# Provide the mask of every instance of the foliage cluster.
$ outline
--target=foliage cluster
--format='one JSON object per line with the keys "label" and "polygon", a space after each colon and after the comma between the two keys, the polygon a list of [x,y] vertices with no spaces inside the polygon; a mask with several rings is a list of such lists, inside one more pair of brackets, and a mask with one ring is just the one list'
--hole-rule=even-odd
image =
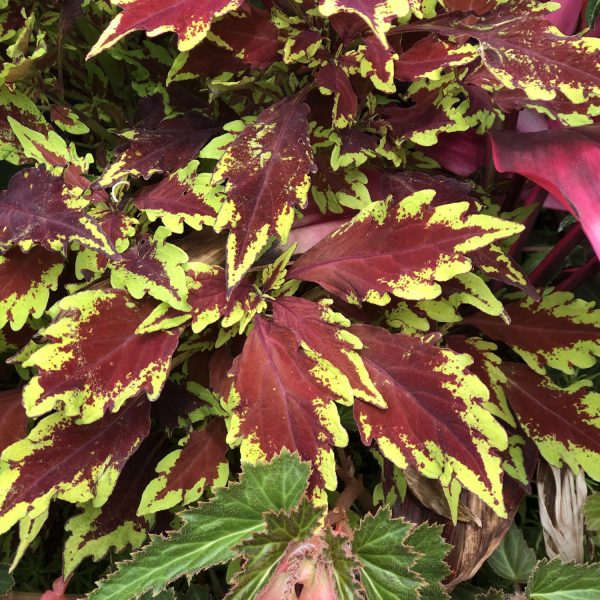
{"label": "foliage cluster", "polygon": [[[566,36],[550,21],[559,4],[521,0],[112,0],[1,0],[0,149],[6,189],[0,192],[0,348],[4,360],[0,401],[0,531],[3,555],[17,571],[40,546],[62,561],[57,599],[68,583],[95,600],[124,600],[154,593],[161,597],[439,599],[474,574],[504,537],[541,461],[600,481],[600,397],[589,378],[600,355],[600,309],[571,293],[598,269],[600,213],[594,182],[600,155],[600,45],[592,30]],[[598,593],[598,567],[541,562],[521,545],[524,560],[513,583],[528,583],[527,598],[554,598],[558,590]],[[541,207],[549,193],[574,215],[557,235],[556,216]],[[561,241],[535,253],[541,218]],[[510,583],[502,546],[489,565]],[[104,559],[143,547],[118,569]],[[521,133],[524,118],[544,122],[543,131]],[[468,556],[463,540],[480,538],[478,552]],[[178,578],[200,573],[193,586]],[[92,579],[112,571],[93,591]],[[589,25],[598,11],[588,4]]]}

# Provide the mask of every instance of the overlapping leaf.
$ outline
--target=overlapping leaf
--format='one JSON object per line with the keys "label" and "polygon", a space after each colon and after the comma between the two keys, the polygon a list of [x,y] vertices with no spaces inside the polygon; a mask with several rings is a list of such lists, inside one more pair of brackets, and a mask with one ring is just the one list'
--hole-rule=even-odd
{"label": "overlapping leaf", "polygon": [[409,3],[405,0],[320,0],[319,7],[319,11],[325,16],[331,17],[333,15],[340,13],[350,13],[359,17],[364,21],[375,34],[382,44],[387,48],[387,40],[385,34],[391,27],[391,21],[396,18],[406,16],[409,12]]}
{"label": "overlapping leaf", "polygon": [[227,281],[230,288],[237,284],[266,245],[270,236],[278,236],[285,242],[293,221],[293,210],[296,205],[302,206],[306,203],[310,182],[309,174],[313,167],[307,118],[308,106],[298,97],[290,97],[271,106],[260,114],[255,123],[248,125],[228,147],[217,166],[213,175],[213,181],[228,180],[226,186],[227,198],[217,218],[216,228],[229,228],[227,247]]}
{"label": "overlapping leaf", "polygon": [[220,198],[218,192],[209,184],[210,174],[195,174],[198,166],[198,161],[191,161],[188,165],[176,171],[156,184],[142,188],[134,198],[134,202],[137,208],[144,211],[151,220],[161,219],[162,223],[173,233],[183,233],[183,223],[199,231],[203,225],[213,225],[220,206]]}
{"label": "overlapping leaf", "polygon": [[535,443],[546,460],[554,466],[560,466],[563,461],[577,472],[580,466],[594,479],[600,480],[600,394],[589,390],[589,381],[581,381],[566,388],[561,388],[553,383],[549,378],[532,372],[527,366],[516,364],[504,364],[503,369],[508,379],[508,396],[510,404],[525,432]]}
{"label": "overlapping leaf", "polygon": [[154,478],[143,491],[137,513],[143,515],[167,509],[177,505],[187,505],[200,499],[205,486],[222,485],[226,483],[229,471],[225,455],[229,447],[225,444],[226,430],[223,419],[217,418],[209,422],[207,426],[194,432],[184,441],[183,448],[169,454],[155,467],[159,477]]}
{"label": "overlapping leaf", "polygon": [[505,343],[521,356],[534,371],[543,374],[546,366],[568,373],[573,373],[575,367],[586,368],[593,366],[600,355],[600,310],[594,308],[594,304],[580,299],[574,299],[570,292],[556,292],[546,295],[539,303],[531,298],[504,305],[510,321],[510,326],[498,319],[482,314],[476,314],[466,318],[467,322],[476,326],[487,336]]}
{"label": "overlapping leaf", "polygon": [[445,281],[472,268],[468,253],[522,230],[520,225],[484,215],[468,214],[469,203],[457,203],[432,207],[433,191],[422,191],[406,198],[400,203],[390,200],[378,201],[365,208],[351,221],[314,246],[297,261],[290,271],[290,277],[316,282],[326,289],[350,302],[366,301],[382,305],[390,302],[390,295],[413,300],[436,298],[441,292],[441,286],[436,282]]}
{"label": "overlapping leaf", "polygon": [[357,400],[354,405],[354,415],[364,443],[369,445],[374,439],[385,456],[401,468],[409,464],[416,466],[425,476],[438,479],[446,489],[451,506],[457,507],[459,483],[476,494],[500,515],[504,514],[502,495],[502,470],[498,451],[506,448],[507,440],[505,431],[483,405],[490,395],[481,380],[466,370],[473,359],[422,341],[415,337],[389,333],[386,329],[360,324],[351,329],[363,342],[362,358],[374,382],[386,400],[388,408],[382,409]]}
{"label": "overlapping leaf", "polygon": [[213,122],[194,114],[162,120],[156,128],[141,129],[134,134],[132,139],[119,149],[115,160],[104,172],[98,182],[104,188],[129,177],[141,177],[147,180],[152,174],[162,172],[172,173],[187,166],[198,154],[207,141],[218,131]]}
{"label": "overlapping leaf", "polygon": [[40,244],[48,250],[65,251],[70,244],[76,242],[87,248],[113,256],[114,250],[105,235],[99,223],[84,212],[89,202],[83,195],[83,189],[70,185],[61,177],[54,176],[42,168],[22,170],[11,178],[8,189],[0,192],[0,250],[4,252],[14,246],[18,246],[24,251],[28,251],[36,244]]}
{"label": "overlapping leaf", "polygon": [[25,359],[23,366],[36,368],[37,373],[25,387],[23,401],[29,415],[38,416],[59,407],[69,416],[80,415],[83,422],[88,423],[100,418],[108,411],[117,411],[127,399],[145,391],[151,400],[158,397],[169,371],[171,357],[177,346],[178,334],[175,330],[144,334],[135,334],[136,329],[155,307],[149,300],[134,302],[125,291],[108,289],[84,291],[65,298],[52,307],[49,312],[54,321],[42,332],[48,342]]}
{"label": "overlapping leaf", "polygon": [[156,594],[168,583],[185,574],[191,574],[214,565],[226,562],[235,557],[234,546],[266,528],[262,513],[281,510],[289,511],[297,505],[306,488],[310,466],[299,461],[297,456],[284,453],[269,464],[246,465],[238,482],[218,490],[212,500],[182,513],[183,527],[166,538],[157,536],[152,537],[151,543],[134,556],[132,561],[122,564],[119,571],[100,583],[99,587],[87,597],[97,600],[121,600],[125,597],[132,599],[151,589]]}
{"label": "overlapping leaf", "polygon": [[375,387],[359,355],[362,344],[358,338],[347,331],[350,321],[341,314],[330,309],[331,302],[324,301],[318,304],[298,297],[281,297],[272,304],[274,322],[285,326],[296,334],[297,342],[316,363],[316,367],[311,371],[314,376],[347,403],[351,404],[355,396],[381,407],[385,407],[385,402],[380,393]]}
{"label": "overlapping leaf", "polygon": [[156,299],[167,303],[177,308],[185,308],[187,295],[186,278],[184,266],[188,261],[187,253],[176,245],[166,242],[166,238],[170,235],[170,231],[164,227],[160,227],[155,233],[153,238],[141,237],[126,251],[121,256],[119,260],[111,263],[111,284],[113,288],[125,289],[135,298],[139,299],[148,294]]}
{"label": "overlapping leaf", "polygon": [[252,462],[262,459],[270,459],[285,448],[297,452],[314,467],[311,482],[314,493],[322,498],[322,488],[335,489],[336,479],[332,446],[346,446],[348,437],[340,422],[338,413],[330,392],[316,382],[310,372],[315,364],[300,350],[297,336],[287,327],[259,316],[254,319],[254,327],[245,343],[242,353],[236,358],[232,370],[234,381],[229,400],[229,409],[232,413],[228,436],[229,443],[241,444],[242,459]]}
{"label": "overlapping leaf", "polygon": [[86,502],[93,499],[96,506],[100,506],[106,502],[126,461],[147,434],[150,424],[148,403],[143,400],[133,400],[118,413],[106,415],[103,419],[88,425],[77,424],[75,420],[56,413],[41,420],[25,439],[12,445],[2,453],[0,465],[0,532],[5,532],[21,519],[43,518],[49,507],[51,501],[54,497],[74,503]]}
{"label": "overlapping leaf", "polygon": [[552,110],[555,115],[560,116],[559,108],[565,98],[574,105],[582,105],[583,112],[578,123],[570,122],[570,125],[591,123],[591,116],[597,112],[600,93],[600,77],[598,73],[598,51],[600,47],[597,38],[564,36],[541,15],[520,9],[513,3],[508,3],[483,16],[479,17],[452,14],[440,16],[431,20],[403,26],[405,30],[419,30],[432,31],[441,35],[454,37],[462,35],[479,41],[478,52],[484,65],[496,81],[491,87],[522,90],[535,108],[537,100],[543,102],[542,111]]}
{"label": "overlapping leaf", "polygon": [[242,0],[217,0],[206,3],[199,4],[194,0],[178,0],[166,4],[160,0],[113,0],[114,4],[122,6],[123,11],[113,19],[89,53],[88,58],[92,57],[113,45],[120,39],[133,31],[140,30],[145,30],[150,37],[173,31],[179,37],[178,47],[181,52],[189,50],[199,43],[207,34],[213,20],[236,9],[242,4]]}
{"label": "overlapping leaf", "polygon": [[22,389],[17,389],[13,390],[5,390],[0,392],[0,453],[9,446],[18,441],[26,435],[27,429],[27,417],[21,402],[22,394]]}
{"label": "overlapping leaf", "polygon": [[63,258],[60,254],[48,251],[40,247],[36,247],[25,255],[17,248],[10,249],[4,256],[0,256],[0,326],[4,326],[8,322],[13,330],[20,330],[30,316],[37,318],[41,317],[46,308],[51,290],[56,290],[58,285],[58,279],[64,267]]}
{"label": "overlapping leaf", "polygon": [[349,127],[354,121],[356,117],[358,108],[358,98],[352,86],[349,76],[340,66],[333,64],[328,64],[321,68],[316,75],[316,81],[319,85],[319,89],[324,95],[333,95],[332,122],[333,127],[338,128],[342,128]]}
{"label": "overlapping leaf", "polygon": [[86,503],[82,512],[73,517],[66,523],[65,528],[70,534],[65,543],[63,553],[64,575],[68,577],[85,558],[92,557],[94,561],[99,561],[111,548],[118,552],[129,546],[134,550],[144,543],[150,525],[146,519],[135,514],[140,495],[152,477],[154,466],[164,452],[164,444],[161,439],[162,433],[156,433],[148,436],[125,465],[117,481],[115,488],[107,502],[100,507],[92,501]]}

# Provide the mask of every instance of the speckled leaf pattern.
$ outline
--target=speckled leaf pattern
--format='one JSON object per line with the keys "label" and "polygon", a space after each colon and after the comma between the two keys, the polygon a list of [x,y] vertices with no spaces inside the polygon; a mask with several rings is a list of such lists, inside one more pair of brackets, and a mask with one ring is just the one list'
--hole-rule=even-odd
{"label": "speckled leaf pattern", "polygon": [[22,253],[18,248],[11,249],[4,256],[0,256],[0,326],[4,326],[8,322],[13,330],[18,330],[22,328],[30,316],[37,318],[41,317],[46,308],[51,290],[56,290],[58,285],[58,279],[64,267],[63,258],[60,254],[48,251],[40,247],[36,247],[26,254]]}
{"label": "speckled leaf pattern", "polygon": [[389,408],[381,409],[358,400],[354,403],[354,414],[363,442],[368,445],[375,441],[384,455],[401,469],[411,464],[427,477],[438,479],[445,488],[451,507],[457,508],[458,493],[461,485],[475,493],[500,515],[505,515],[502,494],[502,471],[499,451],[505,449],[507,444],[506,432],[483,404],[489,399],[489,392],[481,380],[467,370],[473,360],[466,355],[453,352],[402,334],[393,334],[382,328],[359,324],[351,329],[363,342],[362,358],[374,382],[386,400]]}
{"label": "speckled leaf pattern", "polygon": [[0,453],[7,447],[25,437],[27,430],[27,417],[21,401],[22,399],[22,389],[0,391],[0,414],[2,417],[0,420]]}
{"label": "speckled leaf pattern", "polygon": [[190,161],[196,159],[202,147],[218,130],[213,122],[199,116],[191,114],[163,120],[154,128],[145,128],[135,132],[131,140],[118,147],[115,159],[105,171],[98,181],[101,186],[107,187],[117,182],[126,180],[128,177],[148,179],[152,174],[164,172],[172,173],[189,165]]}
{"label": "speckled leaf pattern", "polygon": [[133,549],[140,547],[146,539],[151,525],[146,518],[137,516],[136,511],[140,495],[154,474],[154,467],[166,450],[162,432],[155,432],[144,439],[132,457],[128,459],[108,501],[101,506],[96,506],[92,500],[83,505],[83,511],[77,514],[66,523],[65,528],[70,534],[65,543],[63,553],[64,575],[67,576],[74,571],[85,558],[90,557],[95,561],[101,560],[111,549],[118,553],[129,546]]}
{"label": "speckled leaf pattern", "polygon": [[171,357],[177,346],[178,332],[169,331],[137,335],[134,330],[152,311],[154,304],[149,301],[134,301],[125,291],[108,289],[84,291],[62,299],[48,311],[54,321],[41,332],[48,342],[25,359],[22,365],[37,368],[37,373],[25,387],[23,401],[29,416],[38,416],[58,407],[70,416],[80,416],[83,423],[89,423],[102,417],[106,411],[118,411],[125,401],[143,391],[152,400],[157,399],[170,369]]}
{"label": "speckled leaf pattern", "polygon": [[281,297],[272,304],[274,321],[289,328],[296,334],[298,343],[317,365],[310,371],[314,376],[347,404],[352,404],[355,396],[384,408],[385,402],[379,391],[375,387],[360,357],[361,341],[347,330],[350,325],[350,320],[330,308],[331,302],[325,301],[318,303],[295,297]]}
{"label": "speckled leaf pattern", "polygon": [[445,281],[459,274],[468,272],[472,266],[467,253],[519,232],[523,226],[485,215],[469,214],[469,203],[463,202],[432,207],[433,191],[424,190],[408,197],[399,203],[392,200],[378,201],[365,208],[351,221],[314,246],[297,261],[290,271],[290,277],[315,282],[349,302],[366,301],[385,306],[392,296],[414,300],[437,298],[442,290],[438,282]]}
{"label": "speckled leaf pattern", "polygon": [[156,36],[168,32],[175,32],[178,37],[178,47],[180,51],[188,51],[203,40],[206,36],[213,20],[236,9],[242,4],[242,0],[215,0],[200,2],[196,0],[177,0],[166,3],[159,0],[113,0],[113,4],[123,7],[122,11],[111,22],[89,53],[88,59],[113,45],[121,38],[133,31],[144,30],[150,36]]}
{"label": "speckled leaf pattern", "polygon": [[319,11],[325,16],[331,16],[338,13],[351,13],[361,18],[370,28],[375,34],[383,45],[387,46],[386,32],[390,29],[392,20],[405,16],[409,13],[409,4],[407,0],[320,0],[319,7]]}
{"label": "speckled leaf pattern", "polygon": [[332,118],[332,125],[336,128],[342,129],[351,125],[356,117],[358,106],[358,98],[353,88],[349,77],[342,67],[332,64],[328,64],[321,68],[317,74],[316,79],[321,93],[333,97]]}
{"label": "speckled leaf pattern", "polygon": [[229,472],[229,467],[225,456],[229,448],[225,441],[227,431],[222,418],[214,418],[203,428],[194,431],[179,445],[183,447],[170,453],[155,467],[159,477],[154,478],[143,491],[137,512],[141,515],[158,512],[179,505],[184,506],[199,500],[205,487],[226,485]]}
{"label": "speckled leaf pattern", "polygon": [[176,171],[156,184],[144,187],[134,198],[135,206],[144,212],[153,221],[160,219],[167,228],[174,233],[182,233],[185,224],[199,231],[204,225],[213,225],[221,203],[221,199],[217,190],[210,186],[210,173],[195,174],[198,166],[198,161],[192,161],[186,166]]}
{"label": "speckled leaf pattern", "polygon": [[310,373],[314,363],[300,351],[296,335],[286,327],[258,316],[241,354],[236,358],[232,370],[234,381],[228,404],[232,414],[227,441],[231,444],[241,444],[242,459],[249,462],[272,458],[284,448],[298,452],[301,458],[312,463],[311,487],[319,502],[325,500],[323,488],[334,489],[337,483],[332,446],[346,446],[348,437],[340,422],[338,413],[330,392],[316,382]]}
{"label": "speckled leaf pattern", "polygon": [[307,199],[313,165],[307,118],[308,107],[296,96],[281,101],[262,112],[254,123],[247,126],[227,148],[213,174],[213,182],[227,179],[226,191],[227,197],[217,218],[216,229],[230,229],[227,244],[227,281],[229,289],[237,284],[267,244],[270,236],[277,236],[285,243],[292,224],[294,206],[304,206]]}
{"label": "speckled leaf pattern", "polygon": [[60,413],[55,413],[41,420],[26,438],[5,449],[0,458],[0,532],[5,532],[22,518],[32,519],[43,516],[47,512],[53,497],[73,503],[80,503],[92,500],[97,507],[106,502],[126,461],[147,434],[150,426],[149,405],[145,400],[133,400],[117,414],[110,414],[92,424],[82,425]]}
{"label": "speckled leaf pattern", "polygon": [[188,255],[179,247],[166,241],[171,232],[164,227],[159,227],[152,238],[142,237],[121,255],[120,260],[111,263],[111,287],[118,289],[126,289],[134,298],[139,299],[147,294],[176,308],[186,308],[187,288],[184,266],[188,261]]}
{"label": "speckled leaf pattern", "polygon": [[500,319],[477,313],[465,320],[476,326],[488,337],[505,343],[521,356],[532,369],[541,374],[545,373],[546,366],[568,373],[573,373],[575,368],[588,368],[594,365],[600,353],[600,310],[594,308],[594,304],[580,299],[575,299],[570,292],[554,292],[547,295],[538,303],[532,298],[504,305],[510,320],[510,324],[503,323]]}
{"label": "speckled leaf pattern", "polygon": [[83,211],[90,202],[83,197],[83,189],[67,184],[62,177],[54,176],[42,168],[21,170],[11,178],[8,189],[0,192],[0,251],[4,252],[14,246],[18,246],[25,252],[29,250],[36,244],[41,244],[45,249],[65,252],[70,243],[76,242],[91,249],[114,256],[114,250],[98,222]]}
{"label": "speckled leaf pattern", "polygon": [[552,465],[559,466],[564,462],[576,472],[581,466],[591,478],[600,481],[600,394],[589,389],[590,382],[584,380],[562,389],[547,377],[533,372],[526,365],[514,364],[505,364],[502,368],[508,379],[508,399],[521,425],[526,433],[535,443],[543,457]]}

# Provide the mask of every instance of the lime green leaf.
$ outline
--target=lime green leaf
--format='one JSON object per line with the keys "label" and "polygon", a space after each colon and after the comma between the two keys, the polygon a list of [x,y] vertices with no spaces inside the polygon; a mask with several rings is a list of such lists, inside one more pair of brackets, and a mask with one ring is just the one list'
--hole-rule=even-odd
{"label": "lime green leaf", "polygon": [[582,509],[584,514],[587,528],[596,532],[600,532],[600,493],[595,493],[588,497],[585,504]]}

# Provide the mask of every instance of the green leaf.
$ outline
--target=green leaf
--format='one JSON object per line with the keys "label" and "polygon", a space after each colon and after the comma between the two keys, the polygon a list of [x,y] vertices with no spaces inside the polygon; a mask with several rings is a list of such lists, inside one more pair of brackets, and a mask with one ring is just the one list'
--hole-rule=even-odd
{"label": "green leaf", "polygon": [[[240,546],[239,550],[246,560],[243,568],[234,578],[234,587],[228,595],[228,600],[251,600],[260,596],[261,590],[266,593],[265,587],[270,587],[276,583],[275,578],[271,579],[278,565],[282,563],[287,550],[292,542],[303,542],[312,535],[318,526],[323,514],[323,510],[317,508],[304,498],[298,508],[290,513],[281,512],[274,514],[265,514],[266,531],[258,534]],[[292,575],[293,568],[289,568],[287,575]]]}
{"label": "green leaf", "polygon": [[531,572],[536,564],[536,556],[534,550],[528,547],[520,529],[513,523],[506,535],[498,547],[488,560],[488,563],[497,574],[504,579],[513,582],[526,582]]}
{"label": "green leaf", "polygon": [[389,600],[418,599],[418,590],[424,581],[411,570],[417,557],[413,550],[406,543],[412,525],[400,519],[392,519],[390,509],[383,509],[373,516],[367,515],[361,522],[352,541],[352,549],[361,564],[360,575],[370,600]]}
{"label": "green leaf", "polygon": [[442,526],[423,523],[411,531],[406,542],[417,555],[416,561],[411,570],[417,572],[425,581],[425,585],[419,589],[419,600],[441,600],[449,598],[442,584],[443,580],[452,572],[444,560],[452,547],[442,539]]}
{"label": "green leaf", "polygon": [[9,572],[9,565],[5,564],[0,564],[0,594],[3,595],[8,593],[12,588],[14,584],[14,580]]}
{"label": "green leaf", "polygon": [[549,562],[545,560],[540,561],[530,576],[526,592],[527,599],[534,600],[597,600],[600,596],[600,563],[590,564],[577,564],[573,563],[563,564],[557,559]]}
{"label": "green leaf", "polygon": [[87,596],[96,600],[112,600],[135,599],[147,591],[159,592],[166,585],[184,574],[191,575],[211,566],[229,561],[235,556],[234,546],[265,529],[264,513],[270,511],[289,510],[296,506],[306,488],[309,474],[309,466],[299,460],[297,455],[282,453],[271,462],[245,466],[239,481],[217,491],[213,499],[181,514],[184,523],[181,529],[165,537],[154,536],[149,544],[133,556],[132,561],[121,563],[117,571],[101,582],[97,589]]}
{"label": "green leaf", "polygon": [[598,17],[600,13],[600,0],[588,0],[587,3],[585,13],[585,18],[588,25],[591,29],[594,26],[595,22]]}
{"label": "green leaf", "polygon": [[503,590],[493,588],[488,590],[477,595],[475,600],[505,600],[505,594]]}
{"label": "green leaf", "polygon": [[600,493],[595,493],[588,497],[582,510],[584,515],[587,528],[593,531],[600,532]]}

